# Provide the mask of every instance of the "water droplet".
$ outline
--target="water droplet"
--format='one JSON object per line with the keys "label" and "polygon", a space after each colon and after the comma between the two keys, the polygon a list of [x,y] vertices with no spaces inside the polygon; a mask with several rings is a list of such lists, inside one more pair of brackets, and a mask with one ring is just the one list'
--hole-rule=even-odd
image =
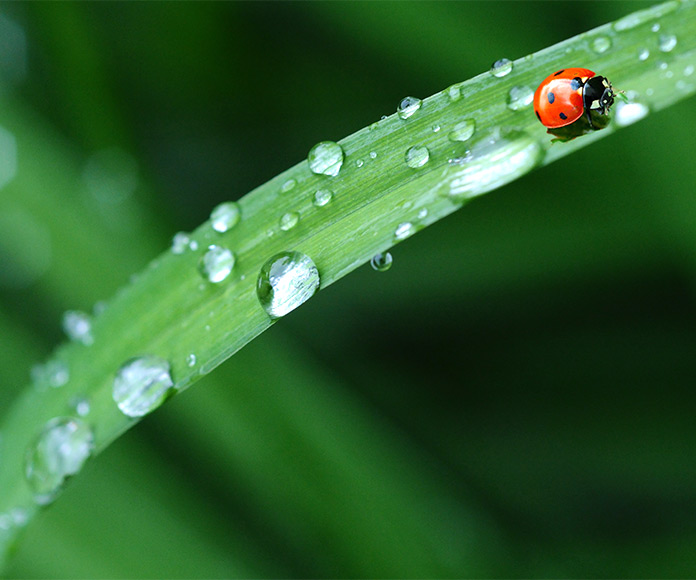
{"label": "water droplet", "polygon": [[427,217],[429,213],[427,208],[422,208],[417,215],[418,219],[422,220],[426,218]]}
{"label": "water droplet", "polygon": [[668,52],[672,51],[677,44],[677,37],[672,34],[664,34],[659,36],[658,42],[659,48],[662,52]]}
{"label": "water droplet", "polygon": [[648,59],[650,55],[650,51],[646,48],[644,48],[639,51],[638,56],[638,57],[640,61],[644,61]]}
{"label": "water droplet", "polygon": [[233,201],[221,203],[213,209],[210,216],[211,224],[214,230],[220,233],[225,233],[236,225],[240,221],[241,213],[239,204]]}
{"label": "water droplet", "polygon": [[171,249],[173,254],[183,254],[189,246],[191,241],[189,235],[184,232],[179,232],[175,234],[172,240],[172,244]]}
{"label": "water droplet", "polygon": [[151,412],[162,404],[174,386],[170,372],[169,362],[159,356],[147,355],[128,360],[117,372],[113,385],[113,398],[122,412],[129,417],[141,417]]}
{"label": "water droplet", "polygon": [[592,42],[592,49],[597,53],[601,54],[607,51],[611,46],[611,40],[607,37],[603,36],[599,36],[594,38]]}
{"label": "water droplet", "polygon": [[457,101],[462,97],[461,84],[451,85],[447,90],[447,94],[451,102]]}
{"label": "water droplet", "polygon": [[80,419],[67,417],[58,417],[47,422],[43,429],[27,453],[25,467],[25,474],[27,481],[35,495],[36,502],[40,504],[47,504],[55,498],[67,478],[79,472],[85,462],[91,454],[94,446],[94,436],[89,426]]}
{"label": "water droplet", "polygon": [[658,32],[661,28],[661,27],[660,23],[656,23],[651,27],[651,31],[654,32]]}
{"label": "water droplet", "polygon": [[227,278],[231,272],[235,264],[235,256],[230,250],[221,246],[211,245],[206,252],[201,258],[198,265],[199,270],[202,276],[212,283],[217,283],[221,282]]}
{"label": "water droplet", "polygon": [[489,72],[494,76],[498,78],[503,77],[507,75],[511,72],[513,68],[513,62],[506,58],[502,58],[494,62]]}
{"label": "water droplet", "polygon": [[464,142],[471,138],[475,131],[476,122],[472,119],[465,119],[455,125],[448,135],[449,140],[456,142]]}
{"label": "water droplet", "polygon": [[399,104],[397,108],[397,112],[398,116],[402,119],[407,119],[413,115],[419,110],[422,105],[422,100],[415,97],[408,96],[403,99]]}
{"label": "water droplet", "polygon": [[406,151],[405,158],[406,164],[413,169],[419,168],[425,165],[429,160],[429,150],[424,146],[413,146]]}
{"label": "water droplet", "polygon": [[43,364],[34,365],[31,370],[31,375],[32,379],[36,384],[37,389],[42,390],[47,386],[54,388],[58,388],[64,386],[69,380],[69,369],[67,364],[61,360],[53,359]]}
{"label": "water droplet", "polygon": [[317,191],[316,190],[313,201],[313,204],[318,207],[322,207],[328,204],[332,200],[333,196],[333,191],[326,189],[321,189]]}
{"label": "water droplet", "polygon": [[484,138],[473,146],[467,156],[444,167],[441,184],[437,187],[442,194],[457,202],[462,202],[470,198],[490,191],[507,183],[528,172],[540,162],[545,151],[533,137],[525,132],[493,130]]}
{"label": "water droplet", "polygon": [[648,108],[643,103],[633,102],[626,103],[622,102],[618,102],[616,106],[615,121],[617,125],[622,127],[630,125],[645,117],[649,112]]}
{"label": "water droplet", "polygon": [[297,184],[297,181],[293,178],[291,178],[286,181],[283,184],[280,190],[282,194],[287,193],[293,189],[294,189]]}
{"label": "water droplet", "polygon": [[515,86],[510,89],[507,98],[507,106],[509,110],[517,111],[528,107],[532,104],[534,93],[532,89],[526,86]]}
{"label": "water droplet", "polygon": [[308,155],[308,159],[310,170],[315,174],[335,177],[339,172],[343,163],[344,157],[344,152],[340,145],[331,141],[324,141],[315,145],[310,151]]}
{"label": "water droplet", "polygon": [[373,159],[377,158],[377,152],[373,151],[372,150],[369,154],[370,158]]}
{"label": "water droplet", "polygon": [[280,229],[284,231],[287,231],[295,227],[299,221],[301,215],[297,212],[289,212],[280,217],[279,223]]}
{"label": "water droplet", "polygon": [[394,233],[394,237],[396,241],[401,241],[409,237],[415,233],[414,225],[410,222],[403,222],[398,225]]}
{"label": "water droplet", "polygon": [[70,340],[87,345],[93,344],[94,340],[92,334],[92,326],[91,317],[86,313],[79,311],[66,311],[63,316],[62,325],[64,331]]}
{"label": "water droplet", "polygon": [[275,255],[266,262],[261,269],[257,281],[257,294],[260,304],[269,316],[274,319],[282,317],[298,307],[314,295],[319,288],[320,278],[318,270],[311,258],[297,251],[286,251]]}
{"label": "water droplet", "polygon": [[389,252],[376,254],[371,260],[370,264],[372,268],[376,271],[383,272],[388,270],[392,267],[393,257]]}
{"label": "water droplet", "polygon": [[186,358],[186,363],[188,367],[192,367],[196,365],[197,359],[196,355],[194,353],[190,353]]}
{"label": "water droplet", "polygon": [[83,417],[89,414],[91,408],[89,400],[83,396],[76,396],[71,399],[69,405],[76,412],[78,416]]}
{"label": "water droplet", "polygon": [[683,73],[684,76],[689,76],[693,74],[695,69],[696,68],[692,65],[688,65],[684,68]]}
{"label": "water droplet", "polygon": [[358,169],[359,168],[363,167],[364,163],[364,160],[362,159],[358,159],[355,161],[355,165]]}
{"label": "water droplet", "polygon": [[441,129],[440,125],[437,124],[432,127],[433,134],[434,133],[436,133],[440,131]]}

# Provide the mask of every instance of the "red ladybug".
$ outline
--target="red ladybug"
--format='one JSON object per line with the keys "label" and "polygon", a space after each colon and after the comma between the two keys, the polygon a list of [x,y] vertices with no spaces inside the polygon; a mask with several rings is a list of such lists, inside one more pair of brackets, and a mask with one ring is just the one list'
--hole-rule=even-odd
{"label": "red ladybug", "polygon": [[545,127],[552,129],[559,128],[572,124],[585,114],[590,126],[593,127],[590,111],[596,111],[603,115],[607,114],[614,101],[615,94],[608,79],[601,76],[596,76],[594,72],[588,69],[578,67],[562,69],[550,75],[541,82],[534,95],[534,110],[538,118]]}

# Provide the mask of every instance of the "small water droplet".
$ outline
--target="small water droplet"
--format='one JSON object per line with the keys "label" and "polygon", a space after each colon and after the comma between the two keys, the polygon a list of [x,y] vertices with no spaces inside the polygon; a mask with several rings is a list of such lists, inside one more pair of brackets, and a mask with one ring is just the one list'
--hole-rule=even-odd
{"label": "small water droplet", "polygon": [[358,159],[355,161],[355,165],[358,169],[359,168],[363,167],[364,163],[364,160],[362,159]]}
{"label": "small water droplet", "polygon": [[284,231],[287,231],[295,227],[298,223],[301,215],[297,212],[289,212],[280,217],[279,223],[280,229]]}
{"label": "small water droplet", "polygon": [[424,146],[413,146],[406,151],[405,160],[408,166],[414,169],[424,166],[429,160],[430,157],[428,148]]}
{"label": "small water droplet", "polygon": [[71,310],[64,313],[62,321],[62,326],[64,331],[70,340],[81,343],[85,345],[91,345],[94,341],[92,334],[92,325],[91,318],[87,313],[80,311],[75,311]]}
{"label": "small water droplet", "polygon": [[170,372],[169,362],[159,356],[147,355],[128,360],[117,372],[113,385],[113,398],[122,412],[129,417],[141,417],[151,412],[162,404],[174,386]]}
{"label": "small water droplet", "polygon": [[455,125],[448,135],[448,140],[455,142],[464,142],[471,138],[475,131],[476,122],[472,119],[465,119]]}
{"label": "small water droplet", "polygon": [[235,256],[230,250],[221,246],[211,245],[199,261],[198,268],[202,276],[210,282],[215,283],[221,282],[227,278],[231,272],[235,264]]}
{"label": "small water droplet", "polygon": [[335,177],[339,172],[343,163],[344,157],[344,152],[340,145],[331,141],[324,141],[315,145],[310,151],[308,155],[308,161],[310,169],[315,174]]}
{"label": "small water droplet", "polygon": [[286,180],[281,187],[280,191],[284,194],[289,192],[294,189],[297,184],[297,181],[293,178],[289,178],[291,179]]}
{"label": "small water droplet", "polygon": [[426,218],[427,217],[429,213],[427,208],[422,208],[417,215],[418,219],[422,220]]}
{"label": "small water droplet", "polygon": [[592,49],[597,53],[601,54],[607,51],[611,46],[611,41],[609,37],[603,36],[599,36],[594,38],[592,42]]}
{"label": "small water droplet", "polygon": [[433,134],[434,133],[438,133],[441,129],[440,125],[437,124],[432,127]]}
{"label": "small water droplet", "polygon": [[503,77],[507,75],[511,72],[513,68],[513,62],[506,58],[502,58],[494,62],[490,69],[490,73],[494,76],[498,78]]}
{"label": "small water droplet", "polygon": [[85,462],[91,454],[94,446],[94,436],[89,426],[80,419],[68,417],[58,417],[48,421],[32,446],[28,449],[25,466],[25,475],[28,483],[34,493],[35,501],[40,504],[50,503],[56,496],[67,478],[79,472]]}
{"label": "small water droplet", "polygon": [[332,200],[333,196],[333,191],[326,189],[321,189],[316,191],[314,195],[313,204],[318,207],[322,207],[327,205]]}
{"label": "small water droplet", "polygon": [[658,42],[659,48],[662,52],[668,52],[672,51],[677,44],[677,37],[672,34],[663,34],[659,36]]}
{"label": "small water droplet", "polygon": [[192,367],[196,365],[197,359],[196,355],[194,353],[190,353],[186,358],[186,363],[188,367]]}
{"label": "small water droplet", "polygon": [[87,397],[81,396],[76,396],[71,399],[69,405],[76,412],[78,416],[83,417],[89,414],[91,408],[90,403]]}
{"label": "small water droplet", "polygon": [[532,104],[534,93],[532,89],[526,86],[515,86],[510,89],[507,98],[507,106],[509,110],[517,111],[528,107]]}
{"label": "small water droplet", "polygon": [[284,316],[301,305],[314,295],[320,286],[320,278],[318,270],[312,259],[302,253],[295,251],[286,251],[275,255],[266,262],[261,269],[257,281],[257,294],[260,304],[269,316],[274,319]]}
{"label": "small water droplet", "polygon": [[52,359],[43,364],[34,365],[31,370],[31,376],[36,385],[37,390],[43,390],[48,386],[54,388],[59,388],[65,385],[69,380],[69,369],[67,363],[57,359]]}
{"label": "small water droplet", "polygon": [[393,259],[392,255],[388,252],[383,253],[378,253],[371,259],[370,264],[375,271],[384,272],[390,269],[392,265]]}
{"label": "small water droplet", "polygon": [[692,65],[688,65],[684,68],[683,73],[684,76],[689,76],[693,74],[695,69],[696,68]]}
{"label": "small water droplet", "polygon": [[451,102],[457,101],[462,97],[461,86],[460,84],[450,86],[447,90],[447,94]]}
{"label": "small water droplet", "polygon": [[651,27],[651,31],[656,32],[658,32],[659,31],[661,27],[660,23],[656,23]]}
{"label": "small water droplet", "polygon": [[238,203],[233,201],[222,203],[215,207],[211,213],[210,218],[213,229],[220,233],[224,233],[231,229],[240,221],[241,213],[240,207]]}
{"label": "small water droplet", "polygon": [[637,102],[628,102],[630,103],[619,102],[616,106],[615,121],[617,125],[622,127],[630,125],[645,117],[649,111],[648,107],[641,103]]}
{"label": "small water droplet", "polygon": [[191,242],[190,238],[188,234],[184,232],[179,232],[173,236],[171,249],[172,253],[177,254],[183,254],[189,246]]}
{"label": "small water droplet", "polygon": [[397,227],[394,233],[394,237],[396,241],[401,241],[409,237],[415,233],[414,225],[410,222],[401,222]]}
{"label": "small water droplet", "polygon": [[642,48],[638,53],[638,57],[640,61],[644,61],[648,59],[650,55],[650,51],[646,48]]}
{"label": "small water droplet", "polygon": [[419,110],[422,105],[422,100],[415,97],[408,96],[403,99],[399,104],[397,108],[397,112],[398,116],[402,119],[407,119],[413,115]]}
{"label": "small water droplet", "polygon": [[373,151],[372,150],[369,154],[370,158],[373,159],[377,158],[377,152]]}

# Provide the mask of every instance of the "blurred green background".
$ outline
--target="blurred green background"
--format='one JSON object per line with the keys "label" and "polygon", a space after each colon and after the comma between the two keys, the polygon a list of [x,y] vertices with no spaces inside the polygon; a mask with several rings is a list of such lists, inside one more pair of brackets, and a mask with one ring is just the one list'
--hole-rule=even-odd
{"label": "blurred green background", "polygon": [[[287,317],[188,392],[177,397],[90,462],[59,499],[29,525],[8,576],[20,578],[174,577],[680,577],[696,575],[696,326],[696,109],[692,98],[483,198],[393,249],[394,265],[387,274],[361,268]],[[240,196],[302,159],[317,140],[341,138],[390,113],[405,95],[425,97],[486,70],[499,57],[517,58],[650,4],[626,2],[51,3],[0,4],[0,404],[2,410],[29,381],[29,369],[62,340],[60,318],[65,309],[91,310],[167,247],[174,232],[198,227],[216,203]]]}

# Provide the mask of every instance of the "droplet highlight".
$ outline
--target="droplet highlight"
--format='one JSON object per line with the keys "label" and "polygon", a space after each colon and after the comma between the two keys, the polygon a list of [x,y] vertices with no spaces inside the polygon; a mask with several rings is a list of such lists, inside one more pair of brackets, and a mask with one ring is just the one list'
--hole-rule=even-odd
{"label": "droplet highlight", "polygon": [[148,355],[131,359],[122,365],[116,374],[113,385],[113,398],[122,412],[129,417],[141,417],[151,412],[161,405],[170,393],[174,386],[168,361],[158,356]]}
{"label": "droplet highlight", "polygon": [[92,321],[90,315],[84,312],[71,310],[64,313],[62,321],[63,330],[71,341],[81,343],[85,345],[91,345],[94,341],[92,334]]}
{"label": "droplet highlight", "polygon": [[220,233],[224,233],[231,229],[240,221],[241,215],[241,210],[239,204],[236,202],[232,201],[222,203],[215,207],[211,213],[210,218],[213,229]]}
{"label": "droplet highlight", "polygon": [[34,494],[35,501],[40,504],[50,503],[58,494],[67,478],[79,472],[86,461],[92,453],[94,445],[94,437],[92,431],[86,423],[80,419],[68,417],[57,417],[47,422],[34,443],[28,450],[25,465],[25,477]]}
{"label": "droplet highlight", "polygon": [[198,265],[199,271],[204,278],[210,282],[215,283],[219,283],[225,280],[229,275],[234,267],[236,261],[233,252],[226,248],[216,245],[211,245],[206,252],[201,258]]}
{"label": "droplet highlight", "polygon": [[304,303],[316,293],[320,285],[320,278],[318,270],[311,258],[301,252],[293,251],[286,251],[275,255],[266,262],[261,269],[257,281],[257,297],[263,309],[273,320],[284,316]]}
{"label": "droplet highlight", "polygon": [[310,151],[308,155],[308,162],[311,171],[318,175],[325,175],[335,177],[339,172],[342,166],[344,159],[344,152],[340,145],[331,141],[324,141],[315,145]]}
{"label": "droplet highlight", "polygon": [[397,227],[394,233],[394,237],[395,241],[400,241],[404,240],[409,237],[415,233],[415,229],[414,225],[410,222],[401,222]]}
{"label": "droplet highlight", "polygon": [[677,43],[677,37],[672,34],[664,34],[659,36],[658,44],[660,51],[667,53],[672,51],[676,47]]}

